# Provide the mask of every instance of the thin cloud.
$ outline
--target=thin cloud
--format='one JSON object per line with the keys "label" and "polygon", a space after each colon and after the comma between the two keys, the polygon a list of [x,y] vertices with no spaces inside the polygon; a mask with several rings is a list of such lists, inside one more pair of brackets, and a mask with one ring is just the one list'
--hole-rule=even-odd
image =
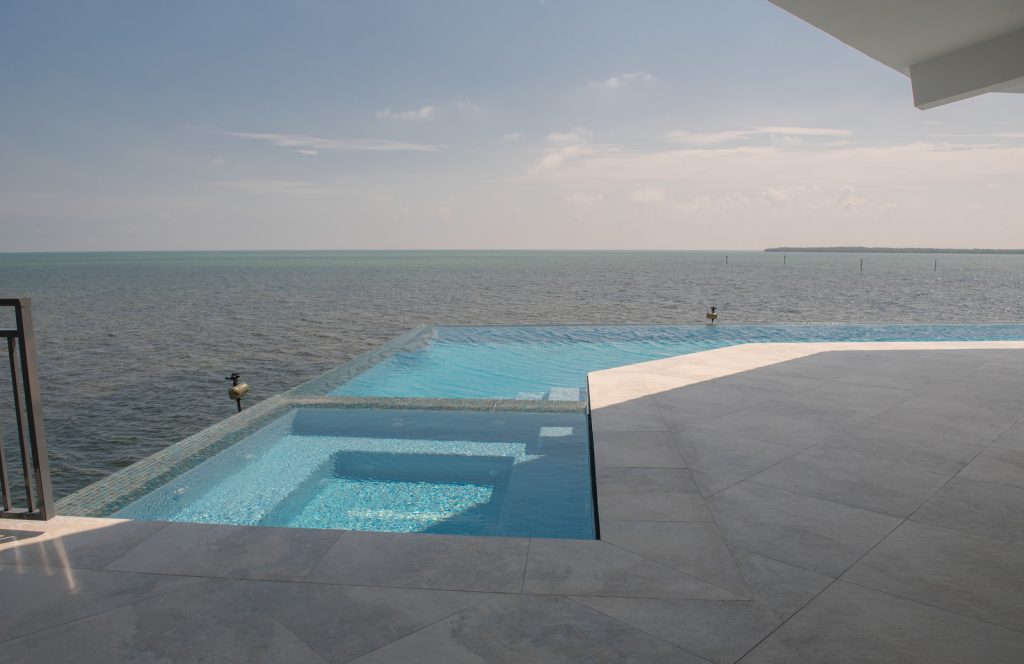
{"label": "thin cloud", "polygon": [[552,132],[547,135],[545,140],[549,145],[544,151],[544,156],[529,169],[531,175],[558,170],[565,163],[591,153],[595,151],[588,145],[592,132],[584,127],[575,127],[565,132]]}
{"label": "thin cloud", "polygon": [[655,187],[646,187],[633,191],[630,196],[631,200],[637,203],[646,205],[659,204],[665,202],[668,198],[666,192]]}
{"label": "thin cloud", "polygon": [[668,141],[674,143],[702,146],[708,146],[743,141],[762,136],[796,139],[807,138],[839,138],[852,136],[852,132],[846,129],[788,126],[768,126],[742,130],[730,130],[706,133],[682,131],[678,130],[667,133],[663,137]]}
{"label": "thin cloud", "polygon": [[928,136],[935,138],[949,138],[965,140],[974,140],[979,138],[1000,141],[1015,141],[1024,140],[1024,132],[998,132],[996,133],[977,133],[965,134],[961,133],[957,134],[951,133],[932,133]]}
{"label": "thin cloud", "polygon": [[308,155],[310,151],[357,152],[437,152],[445,147],[440,145],[412,143],[385,139],[346,139],[317,137],[299,134],[277,133],[227,132],[231,137],[266,142],[276,146],[290,148]]}
{"label": "thin cloud", "polygon": [[337,188],[327,187],[308,181],[272,179],[246,179],[242,180],[226,180],[216,181],[212,183],[215,188],[236,193],[266,195],[303,195],[333,193],[340,192]]}
{"label": "thin cloud", "polygon": [[656,78],[651,74],[644,71],[631,72],[618,74],[601,81],[595,81],[590,84],[592,88],[604,90],[616,90],[621,88],[632,82],[645,83],[653,82]]}
{"label": "thin cloud", "polygon": [[603,202],[604,198],[603,194],[595,193],[578,192],[572,192],[565,196],[564,200],[569,203],[576,205],[595,205]]}
{"label": "thin cloud", "polygon": [[592,134],[591,130],[581,127],[575,127],[570,130],[565,132],[551,132],[546,137],[546,141],[550,143],[581,143],[587,140]]}
{"label": "thin cloud", "polygon": [[408,120],[424,120],[429,119],[435,116],[438,110],[437,106],[424,106],[420,108],[406,111],[392,111],[389,107],[378,111],[375,116],[379,119]]}
{"label": "thin cloud", "polygon": [[479,105],[475,103],[466,101],[460,101],[455,104],[457,112],[469,114],[480,114],[484,109]]}

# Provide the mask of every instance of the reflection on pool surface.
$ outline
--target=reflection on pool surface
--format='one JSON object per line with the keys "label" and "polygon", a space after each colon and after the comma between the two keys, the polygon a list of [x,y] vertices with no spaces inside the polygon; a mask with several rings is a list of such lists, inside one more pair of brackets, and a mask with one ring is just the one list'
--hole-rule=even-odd
{"label": "reflection on pool surface", "polygon": [[587,424],[584,414],[569,413],[306,408],[295,409],[213,457],[117,512],[115,518],[382,531],[544,537],[593,538],[595,534]]}
{"label": "reflection on pool surface", "polygon": [[760,342],[895,341],[972,341],[1024,339],[1024,323],[969,325],[872,325],[850,324],[731,325],[541,326],[437,327],[425,338],[421,337],[408,348],[398,347],[355,375],[345,375],[332,384],[324,385],[321,393],[337,396],[368,396],[458,398],[494,398],[532,400],[586,400],[586,374],[589,372],[738,344]]}

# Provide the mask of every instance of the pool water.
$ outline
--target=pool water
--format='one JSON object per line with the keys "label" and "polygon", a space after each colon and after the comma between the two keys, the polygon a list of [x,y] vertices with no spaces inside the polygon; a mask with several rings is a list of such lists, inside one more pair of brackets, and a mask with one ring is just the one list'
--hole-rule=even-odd
{"label": "pool water", "polygon": [[336,396],[362,396],[586,400],[586,374],[589,372],[738,344],[758,342],[903,341],[970,341],[1024,339],[1024,323],[967,325],[860,325],[848,324],[631,326],[437,327],[429,342],[408,350],[400,349],[342,384],[329,387],[328,394]]}
{"label": "pool water", "polygon": [[570,413],[302,408],[292,411],[112,515],[130,519],[384,531],[593,539],[595,535],[589,440],[586,415]]}

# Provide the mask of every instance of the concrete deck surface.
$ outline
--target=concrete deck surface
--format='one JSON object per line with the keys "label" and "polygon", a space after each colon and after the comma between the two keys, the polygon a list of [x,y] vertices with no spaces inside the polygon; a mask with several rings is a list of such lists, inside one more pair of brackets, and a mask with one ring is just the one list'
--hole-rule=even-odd
{"label": "concrete deck surface", "polygon": [[729,348],[595,373],[589,376],[602,541],[490,538],[158,523],[61,517],[47,523],[0,521],[0,662],[930,662],[1023,662],[1024,654],[1024,343],[975,344],[759,344]]}

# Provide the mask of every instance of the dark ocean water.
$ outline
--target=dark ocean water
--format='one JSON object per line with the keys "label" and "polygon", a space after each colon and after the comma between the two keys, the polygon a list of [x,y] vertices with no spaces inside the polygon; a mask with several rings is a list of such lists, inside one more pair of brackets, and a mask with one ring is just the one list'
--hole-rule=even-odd
{"label": "dark ocean water", "polygon": [[[202,253],[0,254],[0,297],[32,296],[40,347],[40,374],[56,496],[61,497],[235,412],[223,377],[236,370],[254,387],[249,404],[285,390],[415,326],[423,324],[604,323],[701,323],[707,306],[718,305],[722,323],[767,322],[987,322],[1024,320],[1024,256],[861,254],[788,254],[786,266],[781,255],[747,252],[236,252]],[[0,425],[7,442],[12,440],[8,383],[0,381]]]}

